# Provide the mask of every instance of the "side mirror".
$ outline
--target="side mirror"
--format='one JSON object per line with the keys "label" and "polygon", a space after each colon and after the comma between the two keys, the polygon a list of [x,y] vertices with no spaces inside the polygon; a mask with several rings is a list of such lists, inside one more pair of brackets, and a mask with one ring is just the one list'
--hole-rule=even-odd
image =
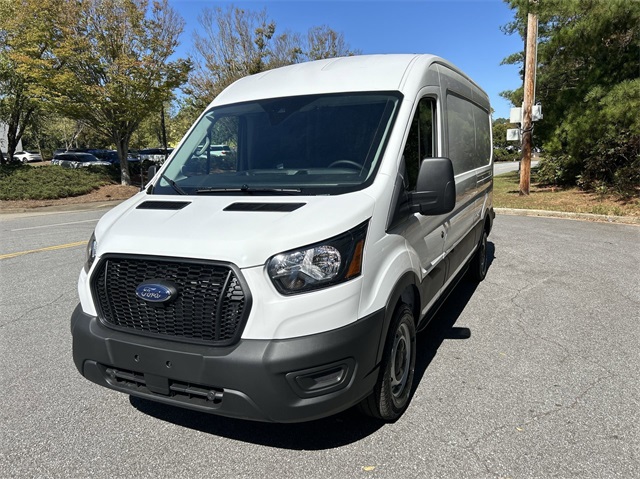
{"label": "side mirror", "polygon": [[157,169],[155,165],[153,165],[148,168],[146,176],[146,182],[149,182],[155,175],[157,171]]}
{"label": "side mirror", "polygon": [[456,196],[455,181],[453,167],[451,160],[447,158],[427,158],[422,161],[418,175],[416,186],[416,191],[410,194],[410,208],[412,212],[416,212],[425,215],[438,215],[451,212],[455,208]]}

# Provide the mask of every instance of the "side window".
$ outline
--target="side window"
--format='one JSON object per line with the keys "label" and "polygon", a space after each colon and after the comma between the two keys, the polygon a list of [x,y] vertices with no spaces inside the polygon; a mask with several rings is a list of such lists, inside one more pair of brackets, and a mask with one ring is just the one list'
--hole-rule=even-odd
{"label": "side window", "polygon": [[403,154],[405,160],[406,172],[406,187],[408,191],[413,191],[415,188],[419,169],[421,161],[426,158],[435,156],[434,126],[435,122],[435,100],[431,98],[423,98],[420,101],[412,122],[409,134]]}
{"label": "side window", "polygon": [[450,94],[447,97],[447,106],[448,120],[447,118],[449,155],[454,167],[454,174],[458,174],[475,169],[488,164],[490,160],[491,150],[491,140],[489,118],[488,113],[469,101]]}
{"label": "side window", "polygon": [[492,145],[490,118],[488,113],[474,105],[474,118],[476,130],[476,167],[484,166],[489,164],[491,157],[491,143]]}
{"label": "side window", "polygon": [[205,175],[213,172],[236,171],[237,165],[237,157],[236,152],[238,141],[238,119],[234,117],[223,117],[218,119],[214,122],[186,162],[182,170],[183,174],[188,176],[201,175]]}

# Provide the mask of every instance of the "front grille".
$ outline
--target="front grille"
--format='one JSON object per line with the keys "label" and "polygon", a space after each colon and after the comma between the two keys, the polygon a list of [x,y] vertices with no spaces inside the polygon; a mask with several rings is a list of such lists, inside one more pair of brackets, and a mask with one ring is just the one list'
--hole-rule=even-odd
{"label": "front grille", "polygon": [[[100,319],[108,326],[142,334],[165,337],[172,339],[219,345],[231,344],[238,340],[249,311],[250,302],[239,274],[230,265],[190,260],[176,260],[131,256],[106,256],[97,267],[92,277],[92,288]],[[178,292],[176,299],[166,303],[149,303],[136,296],[136,288],[141,284],[150,281],[162,281],[174,284]]]}

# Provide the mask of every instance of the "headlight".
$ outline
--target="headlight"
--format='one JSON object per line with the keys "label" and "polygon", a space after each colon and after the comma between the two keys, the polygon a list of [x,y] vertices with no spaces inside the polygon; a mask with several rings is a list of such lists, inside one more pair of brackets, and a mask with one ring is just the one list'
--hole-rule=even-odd
{"label": "headlight", "polygon": [[95,260],[97,247],[97,242],[95,238],[95,233],[92,234],[86,248],[86,256],[85,260],[84,271],[88,273],[93,262]]}
{"label": "headlight", "polygon": [[286,252],[276,255],[267,262],[267,272],[279,292],[283,294],[291,294],[309,291],[346,281],[360,275],[362,266],[362,256],[368,223],[368,221],[345,233],[317,244]]}

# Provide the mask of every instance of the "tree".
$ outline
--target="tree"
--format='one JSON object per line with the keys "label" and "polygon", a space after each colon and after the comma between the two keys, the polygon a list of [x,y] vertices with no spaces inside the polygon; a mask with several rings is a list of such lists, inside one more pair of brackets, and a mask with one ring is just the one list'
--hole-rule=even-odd
{"label": "tree", "polygon": [[266,10],[252,11],[230,6],[226,8],[205,9],[199,18],[202,32],[194,34],[194,45],[196,52],[195,68],[190,77],[188,86],[185,90],[190,97],[190,101],[199,111],[210,103],[222,90],[235,81],[245,76],[262,72],[274,68],[304,61],[357,54],[347,44],[342,33],[336,32],[327,26],[312,27],[305,38],[299,33],[288,31],[276,35],[276,23],[267,16]]}
{"label": "tree", "polygon": [[171,99],[173,90],[185,82],[190,68],[189,60],[167,61],[176,49],[184,22],[168,4],[168,0],[154,1],[150,7],[147,0],[82,0],[77,3],[65,4],[77,6],[73,20],[60,25],[61,39],[43,60],[31,66],[38,74],[38,81],[47,86],[47,94],[60,112],[72,119],[81,120],[90,128],[116,146],[120,161],[122,184],[131,184],[127,154],[131,137],[146,116],[160,111],[163,104]]}
{"label": "tree", "polygon": [[310,28],[307,34],[306,56],[306,60],[318,60],[343,56],[350,56],[360,53],[357,51],[352,51],[347,44],[342,33],[337,32],[325,25]]}
{"label": "tree", "polygon": [[276,68],[305,61],[304,43],[303,36],[299,33],[290,31],[286,31],[279,35],[275,36],[271,45],[270,54],[269,68]]}
{"label": "tree", "polygon": [[[46,56],[53,44],[59,40],[60,32],[56,25],[68,15],[64,4],[55,0],[0,0],[0,120],[7,125],[7,147],[9,160],[13,159],[13,154],[23,135],[33,121],[34,117],[43,113],[47,105],[43,97],[43,90],[41,84],[34,80],[30,66],[40,61]],[[0,157],[1,162],[6,161]]]}
{"label": "tree", "polygon": [[190,78],[187,92],[193,97],[193,101],[202,108],[206,105],[225,88],[239,78],[264,71],[268,61],[269,51],[267,47],[275,32],[275,22],[267,20],[266,9],[259,12],[249,11],[229,6],[226,10],[220,7],[212,8],[205,8],[198,19],[204,33],[194,33],[194,47],[198,55],[194,70]]}
{"label": "tree", "polygon": [[44,111],[35,116],[29,127],[24,131],[23,142],[24,149],[40,149],[44,157],[53,155],[56,149],[69,149],[83,147],[103,147],[108,148],[114,146],[109,143],[105,143],[105,140],[81,121],[70,119],[51,111]]}
{"label": "tree", "polygon": [[[611,185],[627,191],[640,187],[640,161],[639,157],[640,131],[637,120],[640,107],[640,81],[638,77],[638,40],[640,36],[640,2],[621,0],[596,1],[592,0],[541,0],[534,2],[523,0],[505,0],[514,11],[514,21],[504,27],[505,33],[518,33],[524,37],[528,9],[536,9],[540,20],[539,33],[537,89],[536,99],[543,105],[544,120],[535,125],[537,137],[544,143],[547,157],[541,169],[544,178],[558,183],[575,184],[591,189]],[[516,106],[522,102],[522,89],[504,93]],[[504,63],[518,64],[524,60],[524,53],[518,52],[505,59]]]}
{"label": "tree", "polygon": [[[186,133],[186,129],[190,126],[194,119],[186,127],[176,122],[176,112],[174,107],[169,104],[165,104],[162,110],[151,114],[143,121],[138,129],[131,138],[131,145],[136,149],[141,149],[149,147],[163,147],[165,133],[168,147],[175,146]],[[164,115],[165,125],[163,130],[162,119]]]}
{"label": "tree", "polygon": [[502,118],[498,118],[493,121],[492,126],[493,146],[499,148],[504,148],[509,147],[511,143],[507,141],[507,130],[511,128],[516,128],[509,121],[508,119]]}
{"label": "tree", "polygon": [[498,118],[492,121],[492,132],[494,152],[494,161],[514,161],[518,159],[519,155],[518,151],[513,142],[507,141],[507,130],[511,128],[516,128],[517,126],[510,123],[508,119],[504,118]]}

